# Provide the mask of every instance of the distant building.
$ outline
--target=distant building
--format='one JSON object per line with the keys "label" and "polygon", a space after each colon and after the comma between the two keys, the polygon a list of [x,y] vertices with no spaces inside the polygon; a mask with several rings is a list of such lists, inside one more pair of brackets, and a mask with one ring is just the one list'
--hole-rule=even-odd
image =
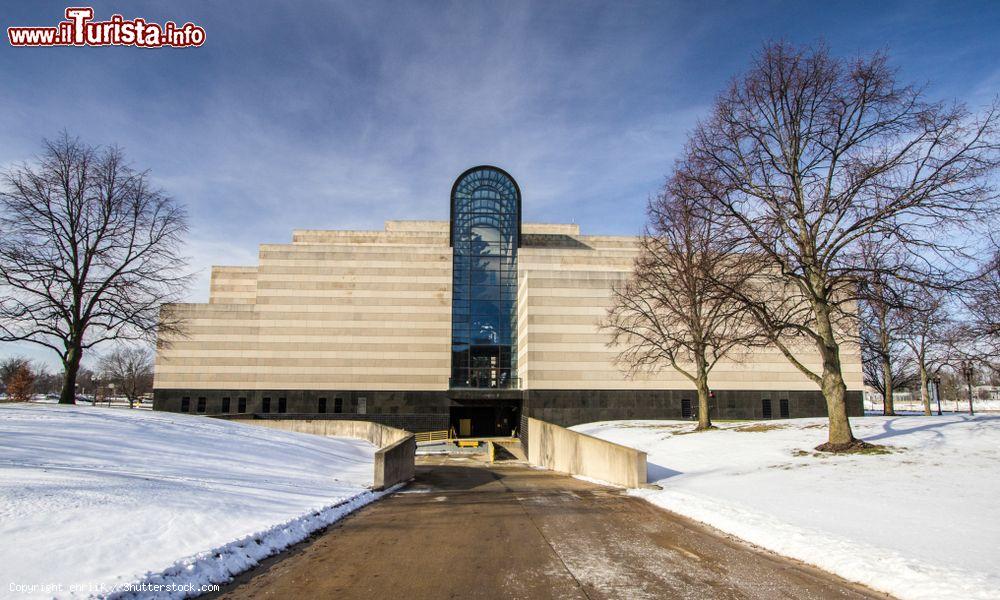
{"label": "distant building", "polygon": [[973,391],[973,398],[976,400],[983,400],[1000,401],[1000,386],[984,385],[980,385],[978,386],[974,386]]}
{"label": "distant building", "polygon": [[[457,179],[451,191],[451,221],[387,221],[384,231],[294,231],[291,244],[261,244],[258,266],[213,267],[209,303],[168,306],[187,321],[187,331],[159,349],[156,361],[155,409],[199,413],[283,413],[372,420],[417,431],[453,428],[462,435],[510,434],[529,415],[562,425],[609,419],[691,418],[698,406],[692,383],[669,367],[656,374],[627,378],[614,362],[616,351],[608,347],[609,335],[597,328],[607,309],[611,287],[627,278],[637,251],[637,238],[582,235],[577,225],[522,223],[519,185],[507,173],[493,166],[471,168]],[[825,404],[817,388],[776,351],[761,350],[745,361],[720,363],[712,373],[715,418],[775,418],[825,415]],[[842,356],[852,414],[862,412],[862,369],[857,349],[845,343]],[[806,354],[803,361],[818,368],[818,357]]]}

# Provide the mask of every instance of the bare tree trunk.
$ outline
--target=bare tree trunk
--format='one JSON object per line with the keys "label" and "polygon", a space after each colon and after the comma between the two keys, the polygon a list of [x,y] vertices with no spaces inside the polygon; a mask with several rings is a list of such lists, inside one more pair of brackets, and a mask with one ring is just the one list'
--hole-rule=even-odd
{"label": "bare tree trunk", "polygon": [[920,388],[920,393],[924,411],[924,415],[928,416],[932,415],[929,391],[929,379],[926,368],[922,360],[921,359],[919,366]]}
{"label": "bare tree trunk", "polygon": [[78,347],[70,348],[63,363],[64,367],[64,376],[62,388],[59,401],[59,404],[76,404],[76,395],[75,391],[76,385],[76,380],[79,369],[81,357],[81,353]]}
{"label": "bare tree trunk", "polygon": [[894,416],[894,399],[893,395],[894,389],[893,382],[893,378],[890,361],[887,356],[883,355],[882,361],[884,385],[883,398],[883,413],[887,416]]}
{"label": "bare tree trunk", "polygon": [[852,444],[855,440],[848,418],[845,399],[846,393],[846,387],[839,366],[839,357],[834,357],[838,368],[830,368],[826,366],[829,359],[824,355],[824,367],[822,388],[829,415],[829,434],[828,443],[835,448]]}
{"label": "bare tree trunk", "polygon": [[711,429],[712,425],[710,414],[710,392],[708,382],[708,371],[704,364],[699,364],[696,380],[699,407],[697,431]]}
{"label": "bare tree trunk", "polygon": [[816,316],[817,331],[822,341],[818,346],[823,365],[821,387],[827,406],[829,421],[829,435],[827,444],[821,445],[820,448],[833,451],[844,449],[855,442],[846,409],[846,385],[843,379],[842,368],[839,352],[839,346],[835,338],[828,305],[817,303],[815,312]]}

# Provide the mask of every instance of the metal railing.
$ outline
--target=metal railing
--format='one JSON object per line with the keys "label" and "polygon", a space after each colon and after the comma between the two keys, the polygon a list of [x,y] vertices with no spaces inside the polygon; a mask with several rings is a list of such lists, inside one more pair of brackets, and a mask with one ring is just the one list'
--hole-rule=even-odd
{"label": "metal railing", "polygon": [[479,381],[449,378],[449,388],[455,388],[482,389],[482,390],[497,389],[519,389],[520,380],[516,377],[512,377],[506,379],[494,382],[484,381]]}
{"label": "metal railing", "polygon": [[414,434],[415,440],[419,442],[446,441],[450,439],[450,432],[447,430],[440,430],[438,431],[420,432]]}

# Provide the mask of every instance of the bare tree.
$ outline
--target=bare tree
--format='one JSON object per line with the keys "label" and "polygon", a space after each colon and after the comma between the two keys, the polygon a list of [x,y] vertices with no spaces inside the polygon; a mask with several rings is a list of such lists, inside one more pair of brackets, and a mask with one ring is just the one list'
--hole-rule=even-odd
{"label": "bare tree", "polygon": [[[829,438],[820,450],[849,451],[858,445],[848,420],[840,347],[845,335],[852,333],[851,319],[856,315],[857,283],[874,275],[858,258],[858,245],[864,239],[880,239],[940,260],[923,259],[924,273],[881,272],[877,274],[914,280],[943,275],[954,228],[988,212],[997,203],[989,178],[998,165],[997,105],[976,118],[960,105],[947,106],[926,102],[920,89],[898,83],[883,54],[850,61],[832,58],[825,48],[801,49],[777,42],[764,48],[747,74],[736,80],[717,98],[712,114],[691,135],[680,171],[698,190],[699,203],[708,210],[735,221],[737,225],[730,233],[740,242],[737,249],[766,256],[774,264],[774,276],[792,289],[799,300],[774,304],[746,299],[774,331],[775,346],[824,393],[829,417]],[[819,353],[822,368],[814,369],[797,358],[787,339],[809,341]]]}
{"label": "bare tree", "polygon": [[[883,414],[895,414],[892,399],[895,391],[910,386],[916,381],[915,362],[910,355],[904,353],[902,345],[898,343],[892,344],[888,350],[889,358],[886,359],[886,351],[879,346],[879,335],[877,331],[862,326],[861,331],[861,354],[864,382],[877,392],[883,400]],[[886,398],[890,399],[887,405]]]}
{"label": "bare tree", "polygon": [[89,395],[96,400],[96,395],[99,385],[98,376],[93,370],[81,366],[77,374],[77,384],[76,388],[81,395]]}
{"label": "bare tree", "polygon": [[903,338],[907,323],[906,310],[913,285],[885,274],[906,260],[906,253],[892,247],[869,240],[863,240],[859,245],[860,259],[871,275],[857,283],[859,295],[859,328],[863,367],[866,381],[883,395],[883,414],[894,415],[894,390],[912,382],[912,365],[906,356],[906,347]]}
{"label": "bare tree", "polygon": [[128,398],[130,408],[134,408],[134,403],[139,397],[152,389],[153,377],[153,360],[151,352],[145,346],[121,344],[100,358],[98,369],[102,380],[110,382]]}
{"label": "bare tree", "polygon": [[630,372],[656,371],[666,366],[671,367],[695,384],[698,400],[698,430],[711,428],[709,374],[719,360],[760,341],[754,324],[726,292],[730,289],[740,289],[749,284],[758,262],[754,256],[735,254],[721,233],[728,224],[717,217],[696,214],[677,178],[668,181],[661,194],[649,203],[647,232],[642,239],[632,275],[624,284],[613,288],[612,302],[603,326],[612,332],[610,346],[619,349],[618,361]]}
{"label": "bare tree", "polygon": [[[148,172],[135,170],[127,164],[120,148],[94,148],[64,134],[60,139],[44,142],[44,151],[34,164],[24,164],[3,173],[0,194],[0,226],[4,232],[0,245],[0,341],[29,341],[57,351],[65,371],[59,403],[73,403],[78,370],[84,352],[106,340],[152,338],[157,325],[157,314],[161,305],[178,299],[189,278],[181,272],[186,262],[178,253],[187,218],[182,207],[151,185]],[[169,320],[160,323],[161,330],[176,328],[177,323]]]}
{"label": "bare tree", "polygon": [[59,374],[50,372],[45,366],[36,366],[35,379],[35,390],[40,393],[49,394],[58,394],[61,389],[63,377]]}
{"label": "bare tree", "polygon": [[976,278],[971,283],[969,293],[962,295],[971,317],[971,327],[989,354],[991,360],[995,363],[1000,361],[1000,248],[996,248],[992,254],[982,265]]}
{"label": "bare tree", "polygon": [[950,321],[946,299],[939,291],[918,287],[914,292],[910,306],[902,311],[904,327],[902,338],[912,354],[916,369],[920,395],[925,415],[932,415],[929,386],[930,382],[947,362],[946,334]]}
{"label": "bare tree", "polygon": [[54,373],[50,371],[47,365],[37,362],[32,364],[32,370],[34,378],[33,383],[34,392],[48,396],[53,394],[57,395],[61,389],[62,376],[58,373]]}
{"label": "bare tree", "polygon": [[952,322],[945,331],[942,342],[944,347],[942,364],[951,371],[955,379],[964,382],[965,390],[960,390],[956,397],[964,396],[968,400],[969,413],[974,415],[972,388],[978,379],[986,379],[986,374],[997,369],[993,362],[990,349],[984,346],[980,332],[976,324],[965,321]]}

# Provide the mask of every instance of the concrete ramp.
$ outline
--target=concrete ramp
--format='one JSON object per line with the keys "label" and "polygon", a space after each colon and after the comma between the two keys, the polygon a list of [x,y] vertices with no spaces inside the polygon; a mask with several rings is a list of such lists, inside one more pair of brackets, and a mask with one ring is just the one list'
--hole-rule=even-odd
{"label": "concrete ramp", "polygon": [[242,600],[260,598],[334,598],[341,600],[384,598],[428,599],[461,598],[548,600],[556,598],[588,600],[680,598],[856,599],[884,597],[812,568],[750,547],[616,489],[592,484],[549,471],[514,463],[487,464],[470,457],[430,456],[419,459],[416,478],[408,488],[346,517],[309,542],[241,576],[221,592],[224,597]]}

